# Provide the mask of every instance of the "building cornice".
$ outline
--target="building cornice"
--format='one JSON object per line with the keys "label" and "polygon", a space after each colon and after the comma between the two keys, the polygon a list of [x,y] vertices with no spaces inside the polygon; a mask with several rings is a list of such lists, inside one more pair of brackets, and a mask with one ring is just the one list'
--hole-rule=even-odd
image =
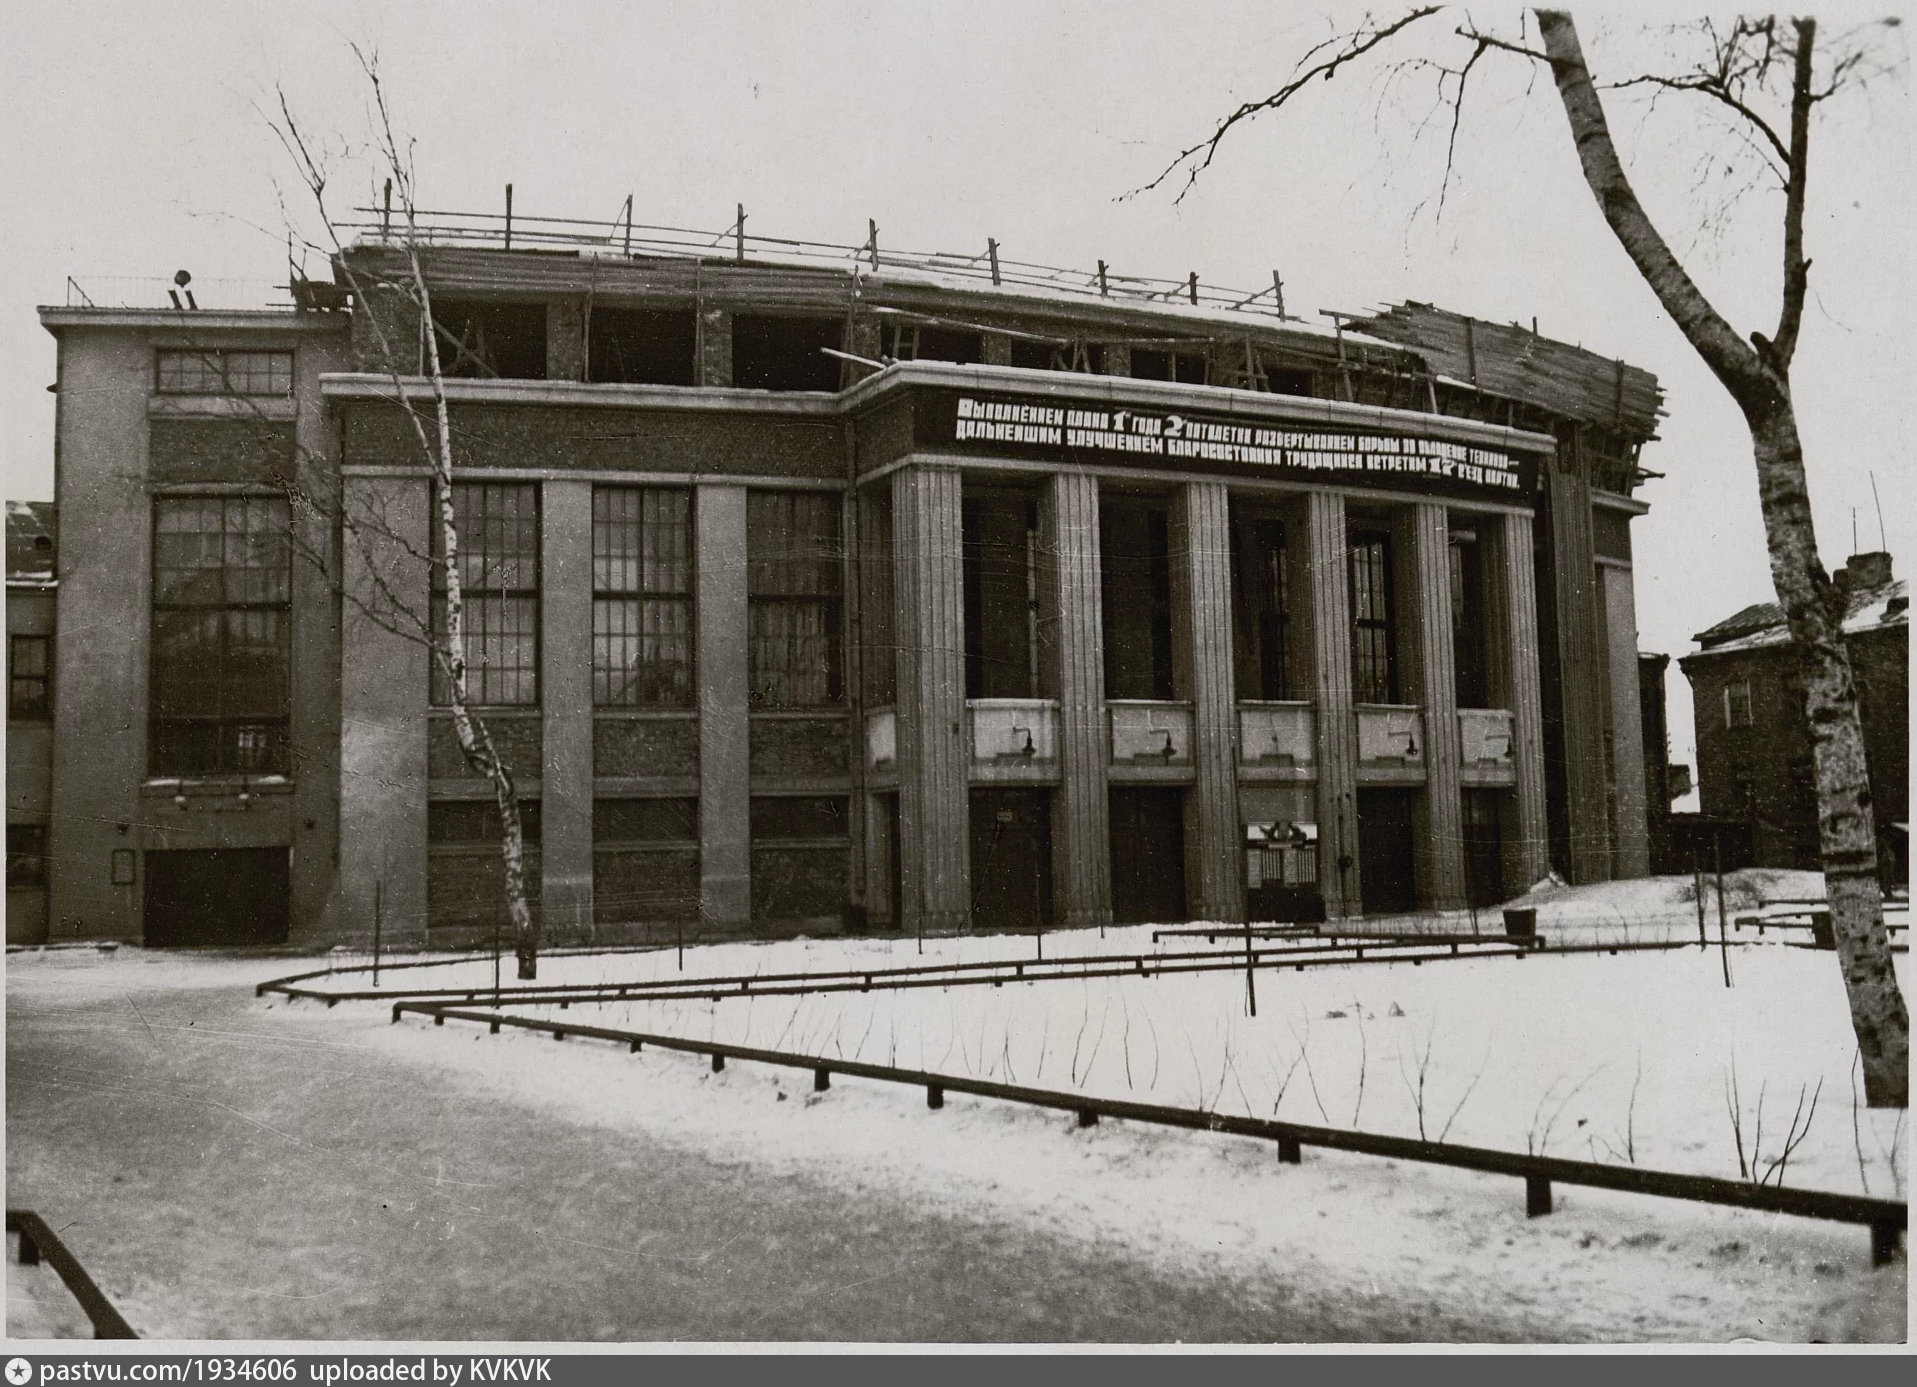
{"label": "building cornice", "polygon": [[[566,381],[454,379],[442,383],[449,403],[464,404],[656,409],[666,411],[742,413],[831,420],[843,413],[840,395],[810,392],[779,393],[731,388],[586,383]],[[383,373],[323,373],[320,377],[321,394],[329,400],[395,402],[395,378]],[[433,397],[432,381],[425,377],[403,377],[398,384],[408,399],[430,401]]]}
{"label": "building cornice", "polygon": [[76,308],[42,305],[37,310],[42,325],[51,332],[77,328],[154,330],[196,334],[211,332],[277,332],[343,336],[349,329],[345,315],[308,312],[289,309],[249,310],[186,310],[119,308]]}
{"label": "building cornice", "polygon": [[857,413],[882,403],[895,392],[915,386],[958,387],[1061,400],[1094,400],[1123,405],[1145,405],[1265,423],[1309,423],[1362,431],[1412,434],[1554,456],[1558,441],[1550,435],[1443,415],[1225,387],[1010,367],[912,361],[895,363],[853,385],[837,397],[848,412]]}

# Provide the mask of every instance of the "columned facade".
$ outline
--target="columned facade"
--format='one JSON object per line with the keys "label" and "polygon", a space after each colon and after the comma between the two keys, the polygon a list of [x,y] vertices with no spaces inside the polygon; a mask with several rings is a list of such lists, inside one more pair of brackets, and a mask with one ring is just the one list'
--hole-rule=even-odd
{"label": "columned facade", "polygon": [[894,473],[892,499],[894,537],[897,718],[902,925],[908,931],[958,930],[970,923],[970,894],[960,473],[956,469],[914,465]]}
{"label": "columned facade", "polygon": [[1045,667],[1041,669],[1041,687],[1054,692],[1059,706],[1059,781],[1052,816],[1054,921],[1065,927],[1108,925],[1112,916],[1109,809],[1099,539],[1099,491],[1097,477],[1078,472],[1059,472],[1050,477],[1040,498],[1040,628],[1050,625],[1052,636],[1040,641]]}
{"label": "columned facade", "polygon": [[549,480],[543,484],[540,507],[542,552],[540,672],[543,758],[541,781],[543,930],[548,938],[567,941],[592,937],[593,833],[592,486],[590,482]]}
{"label": "columned facade", "polygon": [[1495,701],[1501,699],[1514,715],[1511,754],[1515,776],[1513,832],[1504,836],[1506,891],[1515,895],[1543,878],[1549,871],[1549,830],[1547,813],[1543,718],[1539,671],[1538,599],[1533,562],[1534,525],[1530,515],[1506,512],[1488,526],[1486,625],[1490,684]]}
{"label": "columned facade", "polygon": [[747,562],[746,491],[743,487],[711,484],[695,487],[693,507],[695,570],[695,675],[697,683],[699,768],[700,924],[717,931],[738,931],[751,924],[750,791],[747,644]]}
{"label": "columned facade", "polygon": [[1405,698],[1422,708],[1425,783],[1414,814],[1415,841],[1420,845],[1416,890],[1421,908],[1452,911],[1465,905],[1460,750],[1451,601],[1448,510],[1442,503],[1421,501],[1403,510],[1399,532],[1404,541],[1406,583],[1402,585],[1409,617],[1405,640],[1410,687]]}
{"label": "columned facade", "polygon": [[1244,917],[1244,873],[1237,807],[1237,714],[1234,691],[1228,487],[1220,481],[1201,481],[1182,484],[1172,496],[1169,535],[1175,688],[1179,697],[1193,706],[1193,785],[1185,804],[1188,897],[1193,918],[1233,922]]}
{"label": "columned facade", "polygon": [[1307,590],[1300,607],[1309,629],[1303,648],[1309,652],[1316,738],[1320,884],[1328,917],[1339,918],[1360,914],[1356,804],[1358,748],[1352,684],[1351,614],[1344,496],[1315,490],[1307,495],[1302,518]]}

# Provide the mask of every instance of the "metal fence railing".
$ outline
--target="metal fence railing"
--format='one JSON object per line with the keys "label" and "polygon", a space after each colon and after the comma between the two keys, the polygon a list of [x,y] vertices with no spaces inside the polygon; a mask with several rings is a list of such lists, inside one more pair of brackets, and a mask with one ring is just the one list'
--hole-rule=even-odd
{"label": "metal fence railing", "polygon": [[57,1235],[36,1212],[8,1208],[5,1215],[5,1229],[19,1236],[17,1259],[21,1265],[36,1265],[43,1261],[55,1270],[91,1321],[97,1339],[136,1339],[140,1337],[128,1324]]}
{"label": "metal fence railing", "polygon": [[815,1092],[828,1089],[834,1074],[924,1088],[929,1108],[942,1108],[949,1092],[1074,1113],[1081,1128],[1107,1118],[1274,1141],[1282,1162],[1298,1163],[1304,1145],[1523,1178],[1529,1217],[1551,1213],[1553,1184],[1575,1185],[1864,1225],[1870,1229],[1873,1265],[1888,1264],[1907,1225],[1907,1203],[1900,1201],[1485,1148],[1177,1107],[1102,1098],[1078,1092],[1041,1089],[964,1076],[744,1046],[422,1001],[395,1003],[393,1020],[407,1013],[431,1015],[438,1025],[449,1019],[486,1024],[494,1035],[505,1026],[546,1033],[561,1041],[570,1036],[621,1043],[637,1054],[644,1046],[708,1056],[715,1072],[729,1059],[813,1071]]}

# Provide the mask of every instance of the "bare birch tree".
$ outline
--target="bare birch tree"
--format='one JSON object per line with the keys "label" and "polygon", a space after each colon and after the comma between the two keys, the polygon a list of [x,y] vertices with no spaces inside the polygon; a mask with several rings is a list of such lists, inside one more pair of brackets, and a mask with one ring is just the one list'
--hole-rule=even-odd
{"label": "bare birch tree", "polygon": [[[410,145],[403,147],[396,135],[376,54],[355,45],[352,50],[371,91],[371,148],[397,200],[398,225],[382,235],[389,247],[395,241],[403,263],[399,273],[369,272],[352,258],[328,203],[328,162],[301,128],[282,91],[269,123],[293,162],[318,215],[326,241],[309,246],[326,254],[351,291],[354,307],[378,353],[391,390],[390,401],[405,416],[419,457],[430,471],[436,545],[423,555],[380,514],[353,510],[331,486],[323,499],[307,487],[307,503],[332,510],[347,542],[359,544],[378,599],[357,609],[389,631],[423,644],[442,678],[441,688],[460,752],[468,765],[490,783],[500,827],[504,893],[520,980],[536,978],[539,931],[527,897],[523,829],[513,771],[474,706],[469,685],[462,547],[454,496],[455,454],[441,342],[462,354],[466,346],[446,332],[435,317],[415,194],[417,186]],[[427,564],[441,586],[438,613],[420,611],[400,597],[380,575],[379,548],[397,546]],[[405,324],[389,311],[396,301],[407,306]],[[400,337],[416,318],[420,330],[413,341]]]}
{"label": "bare birch tree", "polygon": [[[1790,377],[1810,281],[1804,227],[1813,115],[1818,105],[1861,84],[1875,70],[1870,48],[1883,34],[1877,25],[1821,42],[1814,18],[1741,18],[1724,25],[1706,20],[1672,31],[1677,47],[1697,54],[1671,71],[1635,73],[1606,84],[1702,98],[1727,117],[1773,176],[1783,199],[1781,306],[1775,330],[1740,335],[1701,292],[1642,206],[1621,162],[1571,14],[1539,8],[1508,37],[1479,27],[1467,15],[1448,35],[1427,22],[1443,8],[1427,5],[1382,22],[1369,16],[1307,52],[1287,81],[1262,99],[1245,102],[1219,122],[1211,135],[1181,152],[1148,188],[1183,171],[1186,190],[1210,164],[1222,140],[1239,124],[1294,102],[1314,80],[1328,81],[1414,31],[1431,42],[1423,52],[1393,65],[1435,73],[1454,151],[1466,84],[1482,58],[1516,59],[1543,66],[1553,77],[1584,178],[1608,226],[1685,338],[1735,402],[1749,429],[1774,588],[1802,663],[1808,724],[1813,742],[1820,842],[1839,960],[1871,1107],[1908,1106],[1908,1013],[1894,974],[1883,916],[1876,831],[1855,687],[1843,630],[1850,593],[1819,561]],[[1449,61],[1429,55],[1455,42],[1459,58]]]}

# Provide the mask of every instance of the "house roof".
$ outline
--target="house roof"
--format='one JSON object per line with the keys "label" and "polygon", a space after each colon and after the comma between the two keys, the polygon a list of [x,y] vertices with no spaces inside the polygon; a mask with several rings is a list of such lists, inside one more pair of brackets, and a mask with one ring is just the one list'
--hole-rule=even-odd
{"label": "house roof", "polygon": [[[1861,583],[1851,589],[1843,631],[1850,635],[1874,628],[1908,625],[1908,601],[1906,580],[1892,578],[1888,554],[1855,555],[1838,575],[1839,580]],[[1786,644],[1790,641],[1787,620],[1781,606],[1774,602],[1753,604],[1694,636],[1701,648],[1697,654],[1730,653]]]}
{"label": "house roof", "polygon": [[51,583],[54,579],[54,539],[56,532],[56,511],[53,502],[7,500],[6,505],[6,548],[7,580],[11,583]]}

